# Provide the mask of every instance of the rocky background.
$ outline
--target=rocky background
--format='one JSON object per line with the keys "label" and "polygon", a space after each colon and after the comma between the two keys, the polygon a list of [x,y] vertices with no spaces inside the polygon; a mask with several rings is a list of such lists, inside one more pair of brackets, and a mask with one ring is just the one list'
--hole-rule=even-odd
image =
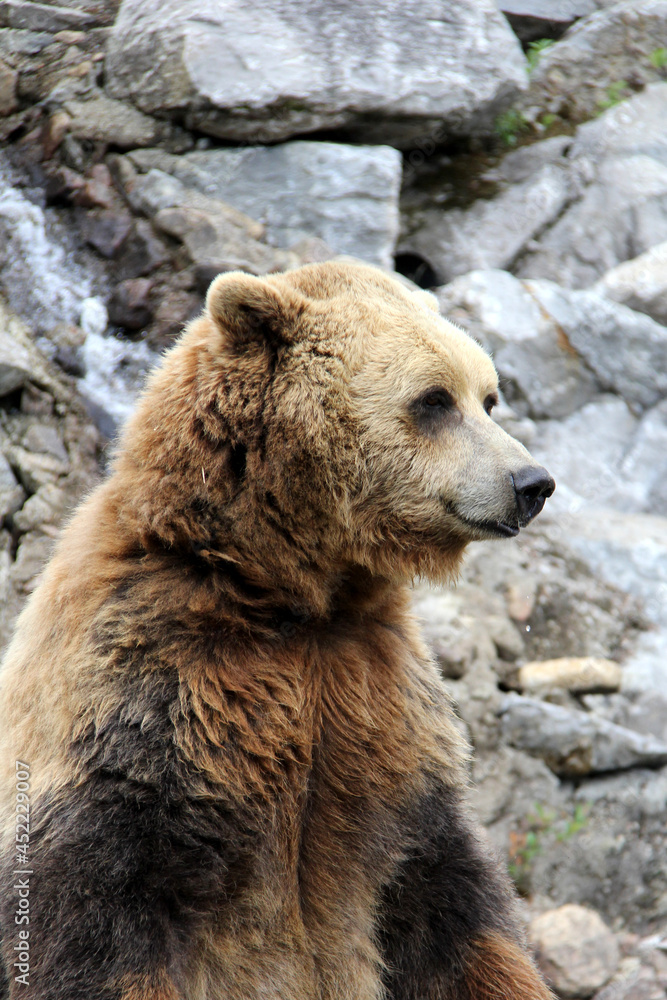
{"label": "rocky background", "polygon": [[529,930],[540,964],[560,996],[620,1000],[659,1000],[667,989],[667,0],[385,0],[377,4],[258,0],[246,8],[221,0],[62,0],[0,0],[0,620],[0,647],[37,578],[66,514],[103,473],[109,442],[129,410],[145,371],[202,305],[204,291],[215,273],[237,267],[258,274],[345,254],[392,269],[437,293],[444,314],[466,327],[494,354],[505,398],[497,419],[550,468],[559,487],[539,521],[513,542],[473,546],[458,587],[442,592],[416,588],[417,605],[475,752],[470,796],[524,898]]}

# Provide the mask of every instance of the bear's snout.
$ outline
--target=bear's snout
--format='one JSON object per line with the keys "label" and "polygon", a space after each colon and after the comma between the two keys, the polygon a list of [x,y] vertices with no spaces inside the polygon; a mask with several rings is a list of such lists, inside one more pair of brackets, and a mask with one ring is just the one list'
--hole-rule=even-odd
{"label": "bear's snout", "polygon": [[524,526],[540,513],[543,508],[546,499],[552,495],[555,489],[555,481],[544,467],[538,466],[526,466],[512,475],[520,526]]}

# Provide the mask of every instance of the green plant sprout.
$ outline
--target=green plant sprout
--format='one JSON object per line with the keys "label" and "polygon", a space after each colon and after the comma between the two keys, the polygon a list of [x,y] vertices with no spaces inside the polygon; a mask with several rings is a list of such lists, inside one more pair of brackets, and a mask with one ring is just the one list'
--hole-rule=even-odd
{"label": "green plant sprout", "polygon": [[627,97],[628,83],[624,80],[619,80],[610,84],[607,88],[606,92],[607,96],[598,100],[597,105],[600,112],[607,110],[619,104]]}
{"label": "green plant sprout", "polygon": [[554,45],[554,39],[543,38],[529,43],[526,54],[528,73],[531,74],[537,66],[543,53]]}
{"label": "green plant sprout", "polygon": [[524,115],[515,109],[509,109],[498,117],[495,124],[495,130],[498,135],[506,146],[512,147],[517,145],[519,133],[528,130],[528,123]]}
{"label": "green plant sprout", "polygon": [[564,813],[559,816],[554,812],[537,803],[520,824],[520,829],[510,831],[508,871],[519,893],[523,895],[529,895],[531,880],[535,859],[542,854],[547,840],[552,839],[559,843],[565,843],[586,827],[590,810],[590,804],[577,804],[571,817]]}
{"label": "green plant sprout", "polygon": [[667,67],[667,48],[663,47],[658,47],[649,54],[649,61],[655,69],[660,70]]}

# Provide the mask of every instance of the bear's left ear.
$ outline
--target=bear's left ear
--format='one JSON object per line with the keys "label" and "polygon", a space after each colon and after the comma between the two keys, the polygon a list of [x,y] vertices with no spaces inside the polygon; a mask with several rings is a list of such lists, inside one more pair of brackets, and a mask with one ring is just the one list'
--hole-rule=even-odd
{"label": "bear's left ear", "polygon": [[275,347],[293,342],[297,332],[297,320],[306,307],[306,300],[290,288],[280,289],[266,280],[243,272],[230,272],[218,276],[209,287],[206,299],[207,313],[220,329],[230,334],[234,343],[239,347],[244,347],[254,341],[265,341]]}
{"label": "bear's left ear", "polygon": [[435,295],[425,289],[413,290],[413,294],[421,303],[437,313],[440,313],[439,304],[437,298]]}

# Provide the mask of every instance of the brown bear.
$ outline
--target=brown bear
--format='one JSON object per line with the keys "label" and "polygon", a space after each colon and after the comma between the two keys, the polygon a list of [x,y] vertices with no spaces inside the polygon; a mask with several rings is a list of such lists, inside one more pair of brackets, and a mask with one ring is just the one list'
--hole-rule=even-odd
{"label": "brown bear", "polygon": [[453,577],[469,540],[515,535],[541,508],[554,482],[489,416],[498,394],[492,361],[474,341],[439,316],[428,293],[412,292],[377,269],[336,261],[262,278],[232,272],[214,280],[203,316],[192,323],[152,376],[116,451],[112,475],[79,507],[20,619],[0,675],[0,735],[3,815],[1,920],[9,996],[45,1000],[543,1000],[550,996],[523,945],[508,881],[482,843],[462,804],[466,756],[443,685],[411,615],[408,585],[416,575],[443,582]]}

